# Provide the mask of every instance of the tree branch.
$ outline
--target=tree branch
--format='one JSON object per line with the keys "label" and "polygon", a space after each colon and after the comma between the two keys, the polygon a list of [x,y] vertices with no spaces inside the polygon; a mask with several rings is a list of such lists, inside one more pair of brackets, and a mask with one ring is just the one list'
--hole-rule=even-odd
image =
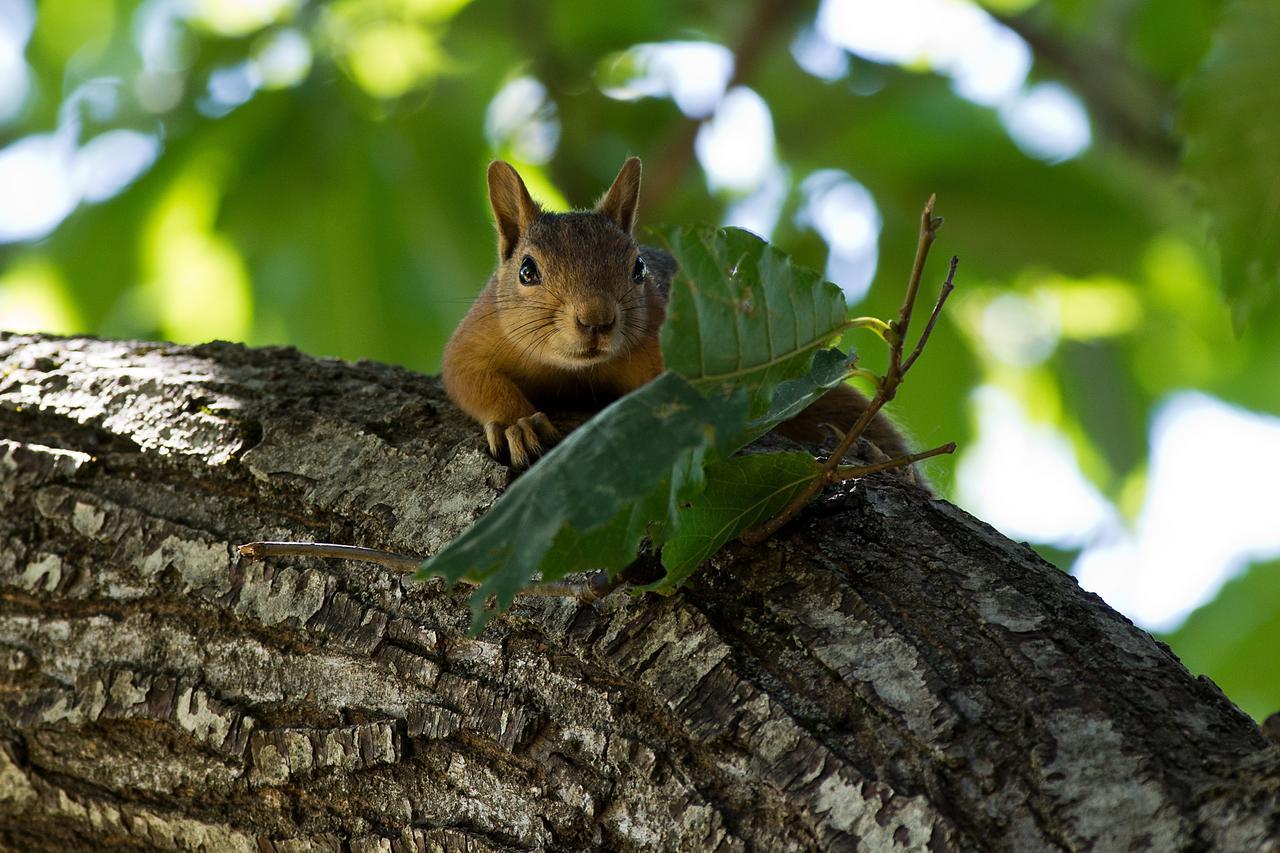
{"label": "tree branch", "polygon": [[843,482],[848,480],[861,478],[872,474],[903,467],[921,461],[941,455],[953,453],[957,447],[953,441],[948,443],[928,450],[871,464],[858,466],[843,466],[835,468],[830,479],[834,482]]}
{"label": "tree branch", "polygon": [[272,539],[346,541],[394,554],[434,553],[492,505],[505,478],[465,416],[450,405],[437,380],[391,366],[308,358],[290,349],[196,346],[0,335],[0,818],[0,847],[28,852],[161,846],[234,850],[651,849],[1176,849],[1190,839],[1204,849],[1267,850],[1280,806],[1280,751],[1207,680],[1194,678],[1167,650],[1058,570],[955,507],[891,480],[870,479],[815,506],[763,548],[728,547],[674,596],[612,596],[588,606],[563,598],[525,597],[472,638],[469,607],[458,596],[371,563],[248,562],[227,545],[269,530]]}

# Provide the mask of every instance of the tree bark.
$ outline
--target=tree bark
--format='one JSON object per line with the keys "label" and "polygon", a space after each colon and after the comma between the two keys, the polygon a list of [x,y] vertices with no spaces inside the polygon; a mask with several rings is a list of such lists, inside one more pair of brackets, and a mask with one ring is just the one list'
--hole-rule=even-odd
{"label": "tree bark", "polygon": [[483,453],[480,433],[445,400],[437,380],[387,365],[315,359],[289,349],[170,345],[0,335],[0,842],[17,851],[128,848],[203,850],[801,850],[1278,849],[1280,752],[1208,679],[1192,677],[1171,652],[1044,561],[953,506],[893,480],[864,480],[830,494],[761,548],[729,547],[674,597],[614,595],[592,605],[530,597],[472,639],[465,592],[413,581],[377,565],[298,559],[243,562],[233,546],[256,538],[331,541],[426,555],[442,547],[496,500],[508,474]]}

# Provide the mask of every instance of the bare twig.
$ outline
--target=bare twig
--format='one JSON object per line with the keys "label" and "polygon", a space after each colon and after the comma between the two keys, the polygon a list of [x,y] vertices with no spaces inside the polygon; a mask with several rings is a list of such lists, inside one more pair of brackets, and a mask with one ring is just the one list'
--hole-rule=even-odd
{"label": "bare twig", "polygon": [[530,596],[572,598],[582,603],[589,603],[601,599],[625,583],[621,578],[610,579],[607,572],[597,571],[589,574],[581,581],[562,581],[534,583],[520,590],[517,595]]}
{"label": "bare twig", "polygon": [[326,543],[313,543],[278,541],[257,541],[238,546],[238,553],[253,560],[271,557],[294,556],[349,560],[378,563],[403,573],[416,572],[421,563],[421,559],[378,549]]}
{"label": "bare twig", "polygon": [[952,256],[947,275],[943,282],[940,294],[935,304],[925,328],[913,351],[903,364],[902,373],[906,373],[919,357],[935,326],[942,309],[948,297],[954,288],[953,279],[958,266],[958,257]]}
{"label": "bare twig", "polygon": [[863,466],[842,466],[837,468],[833,471],[835,483],[863,477],[883,471],[897,468],[940,455],[953,453],[957,447],[953,441],[949,443],[924,451]]}
{"label": "bare twig", "polygon": [[897,336],[891,345],[890,362],[883,385],[889,389],[886,401],[891,398],[903,374],[901,358],[924,269],[931,246],[943,219],[932,217],[937,195],[931,195],[922,212],[916,253],[908,283],[907,291],[896,322],[891,325]]}
{"label": "bare twig", "polygon": [[[740,540],[749,545],[759,544],[796,516],[823,487],[860,476],[909,464],[918,459],[908,456],[869,466],[840,468],[840,462],[862,435],[879,410],[894,397],[907,372],[917,359],[932,331],[943,305],[953,286],[953,277],[958,260],[953,258],[948,274],[920,341],[905,362],[902,357],[916,300],[930,248],[943,219],[932,216],[936,197],[931,195],[922,212],[917,247],[904,299],[897,320],[888,325],[889,335],[883,335],[890,345],[890,360],[885,376],[876,380],[876,392],[852,427],[847,431],[828,459],[822,465],[818,476],[781,511],[765,523],[743,533]],[[954,443],[915,456],[921,459],[954,451]]]}
{"label": "bare twig", "polygon": [[[340,559],[377,563],[402,573],[416,572],[422,563],[422,559],[383,550],[338,544],[273,541],[257,541],[238,546],[238,551],[242,556],[255,560],[271,557],[294,556]],[[585,603],[601,599],[622,584],[622,580],[611,580],[605,571],[590,573],[582,582],[567,581],[545,582],[530,585],[517,594],[525,595],[573,598]],[[476,587],[474,582],[462,578],[459,583]]]}

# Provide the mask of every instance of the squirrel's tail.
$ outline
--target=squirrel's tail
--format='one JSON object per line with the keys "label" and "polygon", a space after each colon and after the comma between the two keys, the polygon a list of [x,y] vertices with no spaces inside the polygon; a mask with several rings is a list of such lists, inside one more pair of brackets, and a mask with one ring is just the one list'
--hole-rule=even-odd
{"label": "squirrel's tail", "polygon": [[[846,430],[863,414],[869,402],[863,394],[849,384],[841,384],[830,390],[794,418],[775,427],[774,432],[798,443],[830,447],[835,434],[830,427]],[[904,435],[883,412],[877,412],[862,436],[872,445],[871,455],[890,459],[908,455],[912,452]],[[913,465],[903,470],[909,480],[927,488],[927,483]],[[871,462],[883,461],[874,457]]]}

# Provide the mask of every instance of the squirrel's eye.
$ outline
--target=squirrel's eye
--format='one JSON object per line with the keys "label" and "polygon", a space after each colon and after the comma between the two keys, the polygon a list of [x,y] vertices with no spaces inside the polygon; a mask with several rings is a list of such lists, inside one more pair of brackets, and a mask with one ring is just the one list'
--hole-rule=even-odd
{"label": "squirrel's eye", "polygon": [[536,264],[531,257],[525,256],[522,261],[519,271],[519,279],[522,284],[528,286],[539,284],[541,281],[540,273]]}
{"label": "squirrel's eye", "polygon": [[638,284],[642,284],[647,273],[647,269],[642,257],[637,257],[631,276],[634,283]]}

